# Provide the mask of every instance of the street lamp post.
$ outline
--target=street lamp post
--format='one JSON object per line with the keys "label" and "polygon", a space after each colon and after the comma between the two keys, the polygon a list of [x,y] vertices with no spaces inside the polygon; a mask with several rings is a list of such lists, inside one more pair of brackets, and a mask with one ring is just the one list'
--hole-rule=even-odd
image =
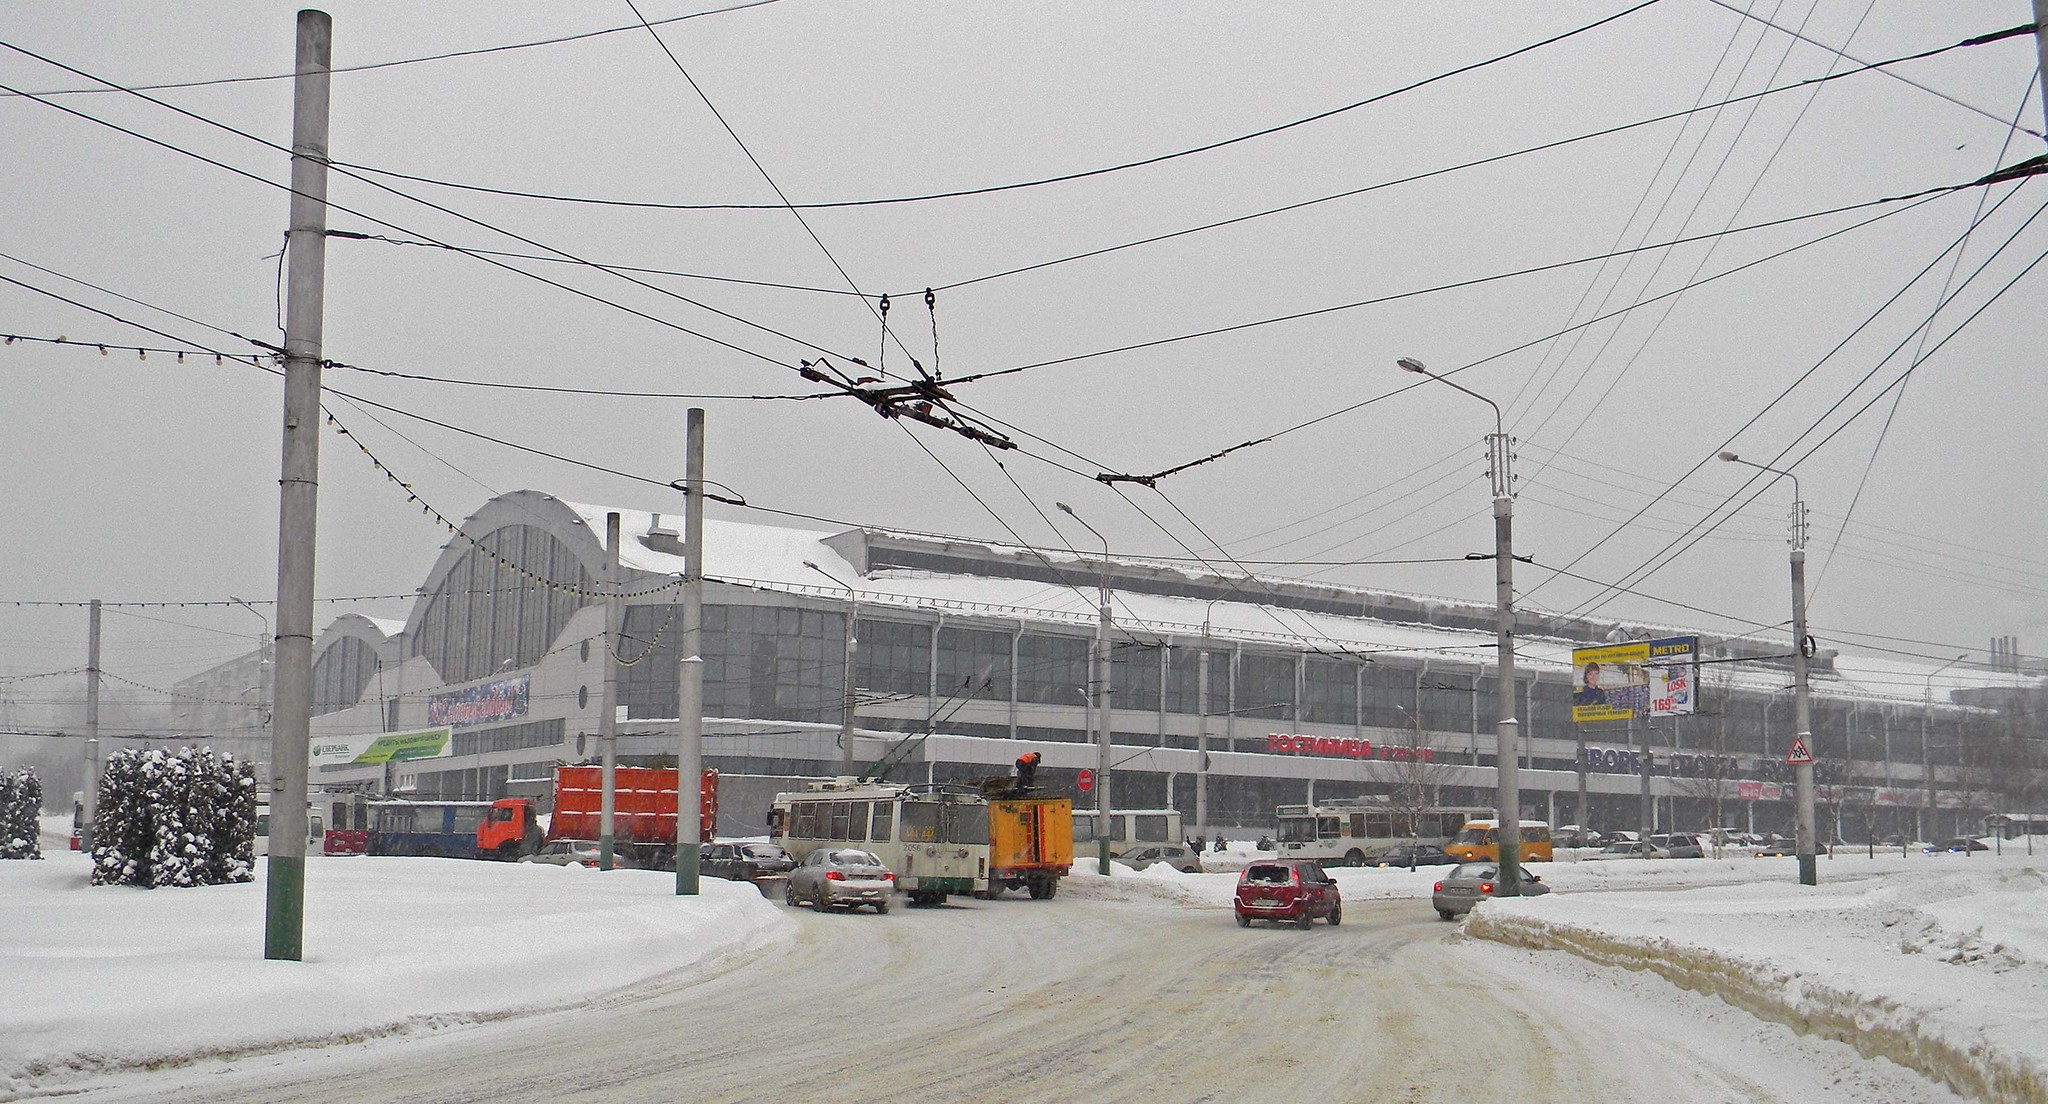
{"label": "street lamp post", "polygon": [[1967,652],[1953,658],[1930,672],[1926,679],[1923,696],[1923,713],[1921,731],[1923,770],[1926,799],[1927,822],[1924,826],[1925,834],[1920,838],[1932,840],[1939,831],[1935,822],[1937,810],[1936,780],[1931,757],[1930,731],[1932,708],[1932,683],[1936,675],[1966,658]]}
{"label": "street lamp post", "polygon": [[1797,743],[1807,751],[1806,761],[1793,764],[1797,791],[1796,840],[1800,884],[1817,885],[1815,794],[1809,679],[1809,641],[1806,618],[1805,581],[1806,507],[1795,473],[1742,459],[1735,452],[1719,452],[1719,459],[1748,466],[1793,481],[1793,494],[1790,566],[1792,592],[1794,651],[1794,724]]}
{"label": "street lamp post", "polygon": [[260,697],[256,713],[258,737],[267,747],[268,741],[268,720],[272,712],[271,694],[272,650],[274,643],[269,617],[246,600],[230,595],[230,601],[246,609],[259,618],[262,624],[262,633],[258,640],[258,685],[256,689]]}
{"label": "street lamp post", "polygon": [[1056,506],[1095,536],[1103,544],[1103,558],[1098,591],[1098,620],[1091,677],[1093,687],[1098,737],[1098,766],[1094,783],[1096,798],[1099,872],[1106,877],[1110,872],[1110,837],[1112,748],[1111,659],[1109,652],[1112,620],[1108,581],[1110,551],[1107,539],[1066,504],[1060,501]]}
{"label": "street lamp post", "polygon": [[855,685],[857,666],[857,621],[859,610],[858,594],[853,587],[843,582],[814,562],[806,560],[802,565],[828,579],[848,592],[850,601],[846,634],[843,687],[844,691],[842,720],[840,737],[842,774],[847,777],[855,777],[855,761],[854,740],[857,694]]}
{"label": "street lamp post", "polygon": [[1196,839],[1206,838],[1208,823],[1209,741],[1210,653],[1213,607],[1219,599],[1209,601],[1206,607],[1197,662],[1197,710],[1198,714],[1196,808]]}
{"label": "street lamp post", "polygon": [[1495,527],[1497,684],[1496,766],[1499,867],[1497,896],[1515,896],[1520,894],[1520,807],[1517,771],[1519,722],[1515,714],[1515,662],[1513,649],[1512,542],[1512,486],[1510,442],[1504,430],[1501,410],[1494,401],[1426,368],[1420,361],[1405,357],[1396,360],[1400,369],[1428,377],[1486,403],[1494,412],[1497,428],[1487,439]]}

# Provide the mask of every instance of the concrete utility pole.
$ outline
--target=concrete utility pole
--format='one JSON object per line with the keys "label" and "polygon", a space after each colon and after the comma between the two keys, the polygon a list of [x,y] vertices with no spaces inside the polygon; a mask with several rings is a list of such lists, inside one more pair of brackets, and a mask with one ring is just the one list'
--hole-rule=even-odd
{"label": "concrete utility pole", "polygon": [[89,608],[88,664],[86,671],[86,722],[85,771],[82,789],[82,821],[80,839],[81,852],[89,856],[94,843],[99,775],[99,709],[102,606],[101,600],[93,599]]}
{"label": "concrete utility pole", "polygon": [[702,606],[704,582],[703,553],[703,518],[706,426],[703,408],[689,408],[686,417],[686,456],[685,569],[678,683],[679,726],[676,895],[693,896],[699,893],[699,860],[703,828],[701,796],[703,713]]}
{"label": "concrete utility pole", "polygon": [[622,635],[623,607],[621,575],[622,516],[617,512],[608,512],[606,519],[606,567],[604,613],[605,636],[599,738],[602,763],[599,838],[599,870],[608,871],[615,868],[616,742],[619,666],[618,654]]}
{"label": "concrete utility pole", "polygon": [[1516,713],[1515,659],[1513,650],[1512,533],[1513,480],[1511,470],[1512,450],[1497,403],[1427,369],[1420,361],[1403,357],[1396,361],[1401,369],[1426,376],[1486,403],[1495,412],[1496,430],[1487,439],[1495,527],[1497,694],[1496,744],[1498,871],[1496,896],[1520,895],[1520,807],[1517,771],[1519,723]]}
{"label": "concrete utility pole", "polygon": [[1745,465],[1792,481],[1794,498],[1792,507],[1790,567],[1793,611],[1794,720],[1796,747],[1807,750],[1805,761],[1793,763],[1797,790],[1795,842],[1801,885],[1817,885],[1815,791],[1809,679],[1810,648],[1806,617],[1805,578],[1806,507],[1796,474],[1743,459],[1731,451],[1718,454],[1721,460]]}
{"label": "concrete utility pole", "polygon": [[1209,755],[1210,619],[1205,615],[1198,659],[1197,700],[1198,726],[1196,805],[1196,838],[1206,838],[1209,822],[1208,784],[1210,767]]}
{"label": "concrete utility pole", "polygon": [[1112,810],[1110,777],[1112,769],[1112,672],[1110,642],[1113,624],[1108,585],[1110,549],[1107,539],[1066,504],[1060,501],[1056,507],[1082,525],[1103,544],[1103,558],[1099,581],[1098,625],[1094,642],[1090,677],[1098,738],[1098,765],[1094,782],[1096,798],[1099,872],[1106,876],[1110,873],[1111,853],[1110,827]]}
{"label": "concrete utility pole", "polygon": [[857,623],[859,612],[858,591],[813,561],[805,560],[803,566],[824,577],[848,592],[849,600],[845,636],[841,731],[839,736],[841,774],[845,777],[856,777],[856,759],[854,748],[857,700],[856,678],[857,666]]}
{"label": "concrete utility pole", "polygon": [[315,561],[324,299],[324,274],[332,22],[325,12],[303,9],[297,16],[285,344],[275,686],[272,720],[269,851],[266,869],[265,958],[273,960],[302,960]]}
{"label": "concrete utility pole", "polygon": [[2033,0],[2033,8],[2037,45],[2037,57],[2042,75],[2040,92],[2043,102],[2044,122],[2048,122],[2048,0]]}
{"label": "concrete utility pole", "polygon": [[1920,838],[1931,840],[1939,833],[1936,823],[1937,803],[1936,779],[1931,754],[1930,730],[1932,713],[1932,683],[1938,674],[1966,658],[1968,652],[1957,656],[1938,667],[1927,676],[1924,687],[1921,732],[1923,775],[1926,797],[1926,821]]}

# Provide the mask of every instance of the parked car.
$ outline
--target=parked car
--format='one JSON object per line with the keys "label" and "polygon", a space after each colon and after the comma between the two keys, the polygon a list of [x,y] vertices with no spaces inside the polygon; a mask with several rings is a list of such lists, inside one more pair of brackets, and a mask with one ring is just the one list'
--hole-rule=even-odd
{"label": "parked car", "polygon": [[855,848],[828,848],[812,851],[790,874],[785,889],[785,902],[792,906],[807,902],[817,911],[823,912],[835,906],[858,907],[864,905],[873,907],[878,914],[889,911],[896,876],[880,858],[869,852]]}
{"label": "parked car", "polygon": [[[563,866],[576,865],[590,867],[599,866],[599,841],[578,839],[558,839],[543,843],[532,853],[523,857],[520,862]],[[624,866],[622,862],[615,855],[615,866]]]}
{"label": "parked car", "polygon": [[1664,858],[1670,857],[1669,853],[1648,841],[1618,841],[1609,844],[1599,851],[1584,857],[1584,861],[1599,861],[1633,859]]}
{"label": "parked car", "polygon": [[1705,858],[1706,849],[1699,837],[1688,833],[1669,833],[1649,836],[1649,844],[1667,853],[1662,857],[1679,858]]}
{"label": "parked car", "polygon": [[1411,869],[1428,866],[1453,865],[1458,861],[1439,847],[1426,844],[1403,844],[1389,849],[1368,861],[1368,866],[1383,867],[1399,867]]}
{"label": "parked car", "polygon": [[1966,837],[1956,837],[1927,847],[1923,852],[1928,854],[1945,853],[1963,853],[1993,850],[1977,839]]}
{"label": "parked car", "polygon": [[1201,873],[1203,868],[1199,856],[1183,845],[1165,844],[1152,844],[1136,848],[1118,857],[1117,861],[1125,864],[1136,870],[1143,870],[1153,865],[1163,863],[1183,873]]}
{"label": "parked car", "polygon": [[[1492,897],[1496,890],[1499,868],[1496,862],[1461,863],[1433,886],[1432,904],[1441,920],[1453,920],[1468,912],[1480,901]],[[1524,870],[1520,890],[1521,896],[1536,896],[1549,893],[1550,889],[1539,877]]]}
{"label": "parked car", "polygon": [[1599,847],[1604,844],[1605,838],[1602,834],[1592,829],[1577,825],[1564,825],[1553,831],[1553,841],[1556,846],[1571,848]]}
{"label": "parked car", "polygon": [[1337,885],[1316,862],[1296,859],[1257,860],[1244,868],[1237,885],[1233,907],[1239,926],[1248,927],[1254,919],[1293,921],[1302,929],[1308,929],[1317,916],[1325,917],[1332,926],[1340,925],[1342,917],[1341,893]]}
{"label": "parked car", "polygon": [[736,881],[754,881],[761,877],[787,874],[795,867],[795,860],[787,851],[777,845],[761,843],[711,843],[700,849],[700,872],[705,875]]}

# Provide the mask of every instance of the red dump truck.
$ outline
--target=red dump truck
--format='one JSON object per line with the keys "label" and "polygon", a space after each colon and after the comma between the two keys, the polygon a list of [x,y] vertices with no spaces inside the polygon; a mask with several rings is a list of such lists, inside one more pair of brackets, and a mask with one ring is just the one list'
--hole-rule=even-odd
{"label": "red dump truck", "polygon": [[[543,841],[559,839],[597,839],[601,836],[602,766],[558,766],[555,773],[553,811],[547,831],[541,832],[537,804],[529,798],[505,798],[493,802],[487,818],[477,829],[477,856],[513,861],[533,852]],[[625,865],[647,868],[672,867],[675,863],[679,773],[673,769],[621,767],[615,769],[614,820],[614,849]],[[716,828],[718,771],[703,770],[700,797],[702,820],[701,842],[711,842]]]}

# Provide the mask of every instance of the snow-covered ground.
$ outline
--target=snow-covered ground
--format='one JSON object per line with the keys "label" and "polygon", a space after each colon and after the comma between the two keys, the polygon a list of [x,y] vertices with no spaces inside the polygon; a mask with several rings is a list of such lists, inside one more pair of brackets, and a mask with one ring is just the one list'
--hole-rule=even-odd
{"label": "snow-covered ground", "polygon": [[706,972],[794,931],[782,911],[748,885],[706,878],[697,899],[676,897],[673,873],[407,858],[315,858],[308,861],[303,962],[265,962],[263,863],[256,883],[156,890],[88,886],[89,863],[45,832],[44,860],[0,863],[0,1099],[81,1073],[151,1067],[199,1058],[430,1030],[574,1005],[627,985],[677,971]]}
{"label": "snow-covered ground", "polygon": [[[86,886],[86,862],[46,836],[46,862],[0,862],[0,1100],[55,1090],[94,1074],[457,1026],[576,1006],[638,981],[699,979],[791,936],[790,917],[748,886],[706,879],[701,898],[677,899],[668,873],[404,859],[320,858],[309,863],[304,963],[262,960],[263,885],[147,890]],[[2048,846],[2036,858],[2009,844],[2004,855],[1845,855],[1820,861],[1821,887],[1797,887],[1794,860],[1746,858],[1535,864],[1554,894],[1480,906],[1465,932],[1518,947],[1557,950],[1717,996],[1750,1013],[1889,1058],[1983,1100],[2048,1100]],[[1083,861],[1062,888],[1061,898],[1161,901],[1192,910],[1227,910],[1237,875],[1231,870],[1185,876],[1162,866],[1101,876]],[[1425,899],[1443,869],[1333,869],[1348,901]],[[1505,960],[1528,952],[1473,941],[1469,953]],[[1222,859],[1239,866],[1251,849],[1237,844]]]}

